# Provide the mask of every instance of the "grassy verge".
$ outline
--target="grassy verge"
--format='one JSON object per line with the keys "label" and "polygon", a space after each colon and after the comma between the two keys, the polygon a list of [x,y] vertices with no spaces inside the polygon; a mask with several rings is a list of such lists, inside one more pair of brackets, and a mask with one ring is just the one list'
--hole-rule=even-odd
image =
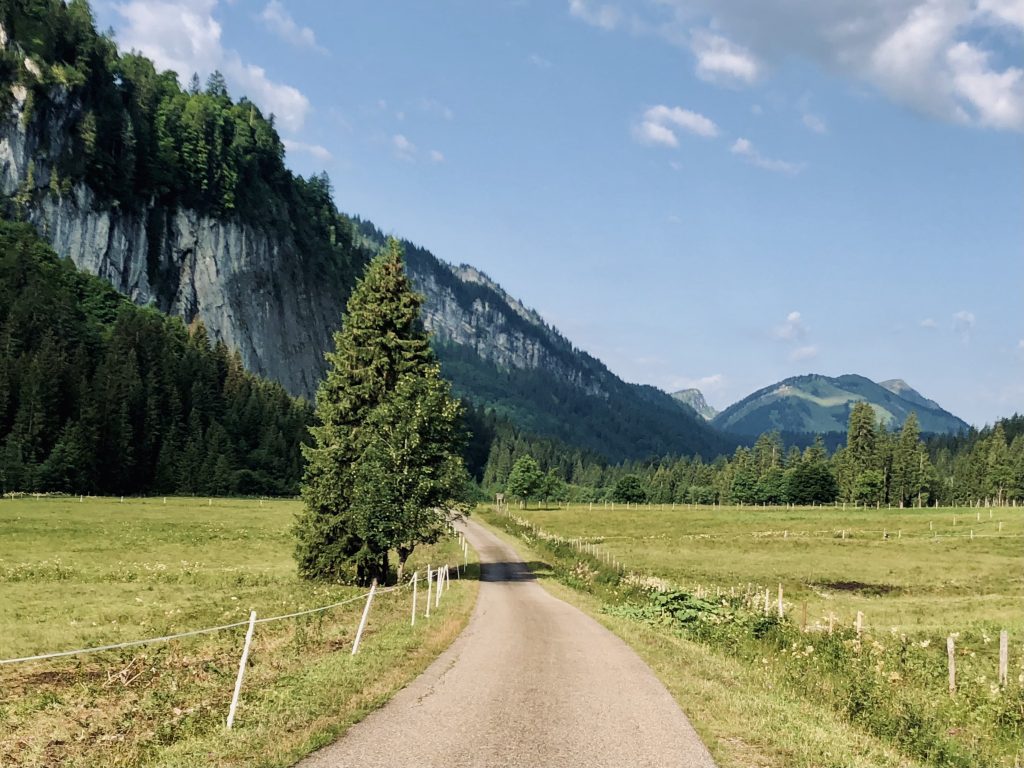
{"label": "grassy verge", "polygon": [[[462,631],[476,602],[477,580],[455,581],[430,619],[422,618],[423,592],[416,627],[410,627],[411,592],[407,589],[376,597],[358,656],[349,653],[364,601],[359,600],[326,612],[257,626],[234,730],[224,728],[245,628],[153,645],[67,658],[0,667],[0,766],[286,766],[338,736],[421,672]],[[288,530],[296,503],[182,499],[132,500],[43,500],[0,501],[0,526],[6,531],[0,546],[0,658],[146,637],[243,620],[252,606],[262,617],[328,604],[362,592],[349,586],[304,584],[295,578]],[[416,552],[410,565],[422,573],[427,563],[457,562],[460,548],[451,540]]]}
{"label": "grassy verge", "polygon": [[[548,563],[550,567],[539,574],[557,595],[584,609],[631,644],[675,695],[722,768],[758,766],[785,768],[866,768],[870,766],[1014,766],[1020,758],[1020,741],[1024,731],[1024,699],[1018,685],[1003,693],[972,677],[973,654],[961,658],[970,687],[952,699],[942,688],[945,668],[934,647],[923,648],[916,640],[898,636],[856,638],[851,631],[838,631],[830,637],[806,635],[787,621],[768,619],[726,599],[710,601],[680,592],[657,593],[559,542],[534,536],[532,530],[504,517],[483,511],[480,517],[512,538],[530,559]],[[906,677],[892,680],[894,671]]]}

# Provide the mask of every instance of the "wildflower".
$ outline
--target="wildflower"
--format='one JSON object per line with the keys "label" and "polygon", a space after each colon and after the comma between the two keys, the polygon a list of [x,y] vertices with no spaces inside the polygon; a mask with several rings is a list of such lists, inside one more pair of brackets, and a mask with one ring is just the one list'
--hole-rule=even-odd
{"label": "wildflower", "polygon": [[919,646],[923,649],[929,647],[930,643],[930,639],[925,639],[919,643]]}

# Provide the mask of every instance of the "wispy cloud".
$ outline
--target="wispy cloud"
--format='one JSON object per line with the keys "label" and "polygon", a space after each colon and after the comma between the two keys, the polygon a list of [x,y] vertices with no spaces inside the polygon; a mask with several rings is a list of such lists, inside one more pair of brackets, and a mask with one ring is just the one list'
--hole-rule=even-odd
{"label": "wispy cloud", "polygon": [[646,110],[641,119],[634,127],[633,133],[636,140],[644,144],[677,147],[679,142],[676,131],[680,130],[707,138],[713,138],[719,134],[718,126],[709,118],[701,114],[678,107],[669,107],[665,105],[656,105]]}
{"label": "wispy cloud", "polygon": [[818,134],[823,134],[827,133],[827,125],[822,117],[809,113],[805,113],[802,117],[802,122],[807,129]]}
{"label": "wispy cloud", "polygon": [[938,328],[938,324],[933,318],[929,317],[921,320],[919,324],[920,327],[926,329],[933,330]]}
{"label": "wispy cloud", "polygon": [[395,156],[399,159],[410,162],[415,160],[417,149],[416,145],[412,142],[403,134],[394,134],[391,139],[391,143]]}
{"label": "wispy cloud", "polygon": [[329,150],[320,145],[307,143],[283,137],[282,142],[287,152],[308,154],[322,162],[326,162],[332,160],[332,155]]}
{"label": "wispy cloud", "polygon": [[730,151],[734,154],[743,157],[757,167],[774,172],[790,175],[795,175],[802,172],[804,165],[766,157],[761,154],[747,138],[738,138],[731,147]]}
{"label": "wispy cloud", "polygon": [[428,154],[430,161],[436,164],[442,163],[445,161],[445,157],[443,153],[433,148]]}
{"label": "wispy cloud", "polygon": [[125,23],[118,37],[119,45],[126,50],[138,50],[151,57],[159,68],[174,70],[184,82],[195,72],[204,78],[218,68],[236,93],[250,98],[265,111],[273,113],[286,128],[294,131],[301,128],[310,110],[310,103],[307,97],[295,87],[273,80],[262,67],[242,60],[236,51],[224,48],[221,38],[221,25],[213,16],[218,0],[132,0],[113,6]]}
{"label": "wispy cloud", "polygon": [[791,311],[787,316],[785,322],[773,329],[773,335],[777,340],[784,341],[792,341],[801,339],[806,337],[808,330],[799,311]]}
{"label": "wispy cloud", "polygon": [[691,49],[696,59],[696,74],[703,80],[716,83],[730,85],[734,84],[749,85],[756,81],[759,75],[760,67],[756,59],[749,51],[725,38],[706,30],[697,30],[692,34]]}
{"label": "wispy cloud", "polygon": [[814,345],[808,345],[795,348],[789,355],[789,360],[792,362],[796,362],[808,360],[816,358],[819,352],[818,347]]}
{"label": "wispy cloud", "polygon": [[952,330],[959,335],[962,342],[966,344],[970,342],[976,323],[976,318],[972,311],[965,310],[960,310],[952,315]]}
{"label": "wispy cloud", "polygon": [[328,51],[317,43],[314,31],[310,28],[298,24],[279,0],[270,0],[261,12],[259,17],[265,26],[285,41],[297,47],[324,54]]}
{"label": "wispy cloud", "polygon": [[546,58],[537,53],[531,53],[527,58],[527,62],[539,69],[547,69],[552,66],[552,62]]}
{"label": "wispy cloud", "polygon": [[419,110],[430,115],[449,121],[453,120],[455,116],[454,111],[449,107],[436,99],[430,98],[421,98],[415,103]]}
{"label": "wispy cloud", "polygon": [[705,394],[714,393],[723,389],[727,384],[727,379],[723,374],[718,373],[697,377],[680,376],[669,379],[666,389],[669,391],[676,391],[686,389],[698,389]]}
{"label": "wispy cloud", "polygon": [[569,0],[569,11],[571,15],[591,25],[607,30],[611,30],[617,27],[622,19],[621,11],[614,5],[597,3],[586,0]]}
{"label": "wispy cloud", "polygon": [[658,37],[693,53],[698,77],[725,86],[745,85],[765,78],[770,71],[795,58],[817,63],[821,68],[870,85],[894,102],[942,120],[1001,130],[1024,131],[1024,69],[1021,65],[1019,42],[1024,32],[1024,4],[1019,0],[763,0],[657,0],[647,3],[621,3],[631,11],[626,17],[616,6],[569,0],[573,16],[606,29],[622,28]]}

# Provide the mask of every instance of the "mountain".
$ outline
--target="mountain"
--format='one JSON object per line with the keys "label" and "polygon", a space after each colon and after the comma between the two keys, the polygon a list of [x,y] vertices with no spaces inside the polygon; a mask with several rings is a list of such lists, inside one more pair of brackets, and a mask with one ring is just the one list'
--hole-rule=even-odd
{"label": "mountain", "polygon": [[812,434],[845,433],[850,410],[854,402],[863,400],[871,404],[878,418],[890,428],[898,428],[911,412],[916,412],[923,433],[956,433],[970,428],[966,423],[921,395],[900,380],[893,380],[881,385],[859,375],[845,375],[837,377],[810,374],[790,378],[757,391],[721,412],[712,421],[714,426],[736,435],[753,436],[775,430],[788,434]]}
{"label": "mountain", "polygon": [[902,398],[919,406],[924,408],[936,410],[942,410],[938,403],[933,400],[926,398],[914,389],[902,379],[891,379],[886,381],[878,382],[880,386]]}
{"label": "mountain", "polygon": [[[216,73],[205,86],[181,90],[174,73],[160,72],[142,55],[118,53],[113,42],[98,33],[86,4],[41,0],[35,3],[0,6],[0,205],[4,216],[29,222],[56,252],[138,303],[181,318],[189,326],[201,319],[211,340],[237,350],[246,369],[279,382],[292,394],[312,398],[325,369],[324,355],[355,280],[385,238],[372,224],[338,213],[326,174],[303,180],[284,166],[284,145],[269,119],[249,100],[232,101]],[[514,421],[520,428],[591,450],[612,460],[694,452],[711,458],[734,444],[658,389],[623,382],[473,267],[447,265],[422,248],[405,242],[410,276],[425,297],[424,320],[455,392]]]}
{"label": "mountain", "polygon": [[700,416],[707,421],[711,421],[719,412],[707,403],[701,391],[695,388],[690,388],[671,393],[671,397],[683,404],[690,407]]}

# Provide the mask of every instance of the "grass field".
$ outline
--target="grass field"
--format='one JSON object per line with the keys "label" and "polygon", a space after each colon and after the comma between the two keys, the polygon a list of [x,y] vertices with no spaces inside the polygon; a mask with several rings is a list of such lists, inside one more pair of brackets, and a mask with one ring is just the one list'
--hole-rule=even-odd
{"label": "grass field", "polygon": [[[461,631],[475,602],[476,580],[454,581],[433,618],[409,626],[411,593],[406,589],[376,598],[358,656],[349,653],[364,601],[358,600],[330,611],[257,626],[234,731],[224,729],[245,628],[146,646],[0,667],[0,766],[214,765],[286,765],[337,736],[420,672]],[[364,592],[351,586],[306,584],[296,577],[289,528],[299,502],[207,499],[92,499],[24,498],[0,500],[0,659],[114,643],[246,620],[251,608],[262,618],[334,603]],[[409,565],[413,570],[459,559],[458,544],[448,541],[416,551]]]}
{"label": "grass field", "polygon": [[[871,768],[924,765],[963,768],[1018,768],[1024,756],[1024,509],[968,510],[886,510],[678,508],[607,508],[512,509],[511,517],[480,509],[481,518],[512,535],[543,568],[542,577],[633,645],[680,701],[723,768]],[[996,683],[998,630],[1010,631],[1009,685],[1003,690]],[[950,633],[956,637],[957,692],[949,694],[945,640]],[[746,594],[762,594],[767,585],[772,600],[769,615]],[[779,621],[776,612],[777,583],[784,584],[786,618]],[[861,637],[851,625],[858,609],[867,616]],[[834,634],[826,631],[828,613],[836,617]],[[582,540],[583,551],[565,540]]]}
{"label": "grass field", "polygon": [[801,616],[806,605],[808,623],[825,623],[830,612],[838,623],[851,624],[858,610],[864,613],[866,623],[877,628],[949,633],[981,624],[993,629],[1005,629],[1024,640],[1024,508],[962,509],[847,510],[827,508],[772,508],[670,507],[608,508],[596,506],[513,511],[552,533],[599,543],[599,549],[635,572],[652,574],[689,588],[746,590],[747,584],[769,587],[774,601],[778,583],[783,584],[785,600]]}

